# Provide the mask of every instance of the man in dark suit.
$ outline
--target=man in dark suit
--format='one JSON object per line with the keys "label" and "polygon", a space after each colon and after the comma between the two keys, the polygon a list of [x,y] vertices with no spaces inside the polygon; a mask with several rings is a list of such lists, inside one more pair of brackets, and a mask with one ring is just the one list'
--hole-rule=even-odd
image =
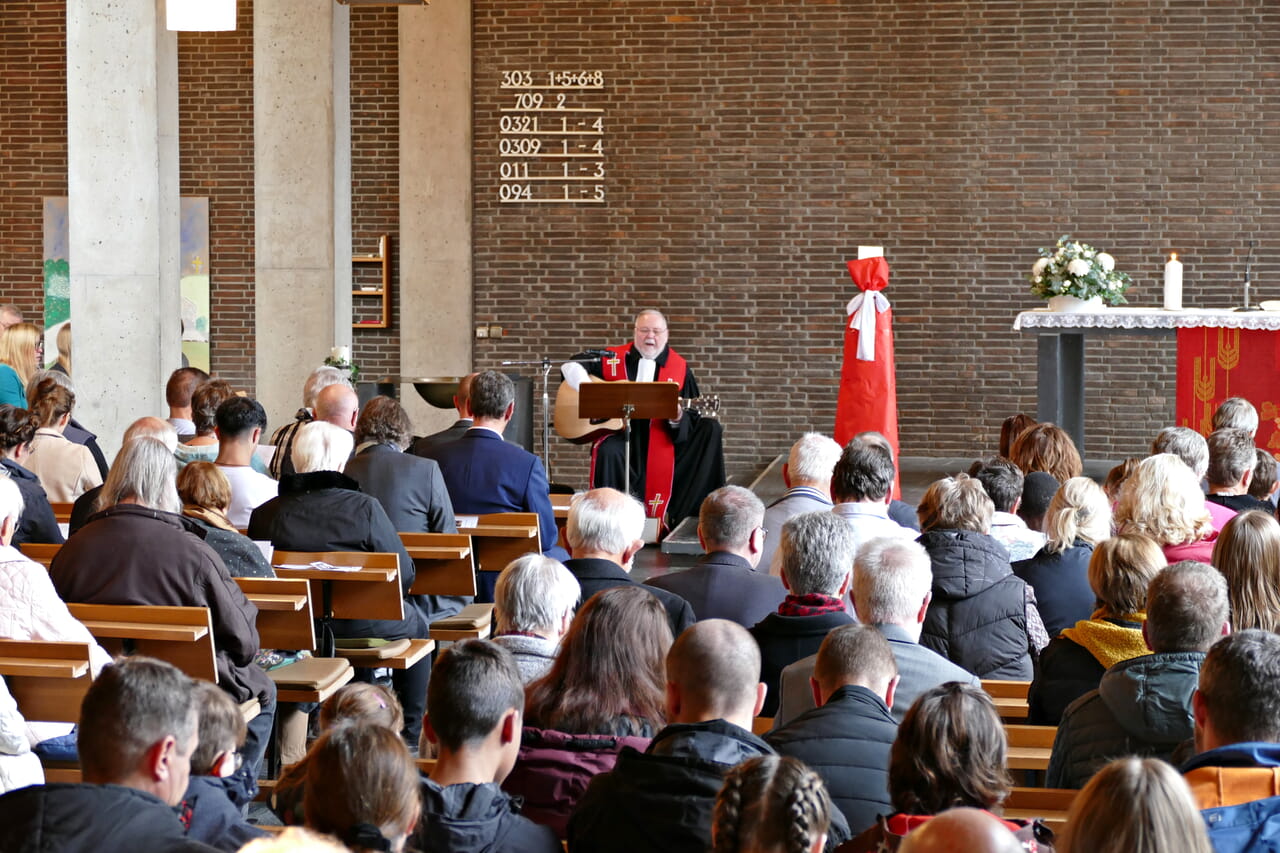
{"label": "man in dark suit", "polygon": [[411,422],[403,407],[394,399],[380,395],[374,397],[360,414],[355,433],[356,454],[345,466],[344,473],[359,483],[362,491],[378,499],[398,532],[457,533],[453,509],[439,465],[433,460],[404,453],[403,449],[410,439]]}
{"label": "man in dark suit", "polygon": [[855,533],[849,524],[831,512],[813,512],[795,516],[784,524],[778,553],[782,568],[782,579],[788,593],[775,612],[769,614],[750,629],[760,648],[762,657],[761,680],[769,687],[762,715],[773,716],[778,706],[778,693],[782,668],[817,651],[829,631],[855,621],[845,612],[843,597],[848,589],[857,545]]}
{"label": "man in dark suit", "polygon": [[755,571],[760,561],[765,538],[763,504],[753,492],[740,486],[725,486],[711,493],[703,501],[700,510],[698,529],[699,542],[707,553],[694,568],[651,579],[649,585],[678,594],[688,602],[699,620],[716,618],[729,620],[749,628],[774,611],[787,594],[779,578]]}
{"label": "man in dark suit", "polygon": [[485,371],[475,376],[471,384],[469,404],[474,423],[462,437],[435,450],[432,456],[439,465],[455,513],[468,515],[503,512],[533,512],[538,515],[543,553],[557,559],[567,558],[567,553],[557,545],[558,531],[549,497],[548,481],[541,461],[533,454],[502,439],[502,432],[514,414],[514,382],[498,371]]}
{"label": "man in dark suit", "polygon": [[427,458],[434,458],[435,452],[446,445],[458,440],[474,425],[469,402],[472,381],[478,374],[472,373],[463,377],[453,398],[453,402],[459,417],[451,426],[444,430],[433,434],[415,439],[409,450],[412,454]]}
{"label": "man in dark suit", "polygon": [[[643,546],[644,511],[639,501],[611,488],[597,488],[581,494],[574,499],[566,525],[566,537],[575,557],[563,562],[578,580],[581,587],[579,606],[597,592],[622,585],[637,584],[629,575],[633,559]],[[669,591],[646,585],[647,589],[660,600],[667,612],[673,637],[677,637],[695,621],[694,611],[682,597]]]}
{"label": "man in dark suit", "polygon": [[[918,643],[931,595],[932,575],[928,553],[918,543],[893,537],[868,540],[859,548],[853,571],[853,600],[859,621],[877,628],[889,642],[900,676],[892,714],[899,723],[916,698],[926,690],[950,681],[958,681],[978,687],[977,677]],[[780,706],[775,716],[775,730],[806,711],[815,707],[810,682],[815,670],[816,656],[809,656],[783,669],[780,688]]]}

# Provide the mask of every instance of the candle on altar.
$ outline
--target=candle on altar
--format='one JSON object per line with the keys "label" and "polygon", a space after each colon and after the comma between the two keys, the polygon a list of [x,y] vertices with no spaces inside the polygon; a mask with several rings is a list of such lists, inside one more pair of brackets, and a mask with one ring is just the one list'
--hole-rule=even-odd
{"label": "candle on altar", "polygon": [[1169,260],[1165,266],[1164,281],[1164,310],[1182,310],[1182,284],[1183,264],[1177,260],[1177,253],[1172,253]]}

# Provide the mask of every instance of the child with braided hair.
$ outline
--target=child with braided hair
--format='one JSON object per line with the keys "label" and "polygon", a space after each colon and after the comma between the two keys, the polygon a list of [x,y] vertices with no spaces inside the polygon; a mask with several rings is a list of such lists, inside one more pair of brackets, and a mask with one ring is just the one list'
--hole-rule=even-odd
{"label": "child with braided hair", "polygon": [[765,755],[747,760],[730,770],[715,803],[712,827],[712,853],[817,853],[823,849],[830,824],[832,805],[822,779],[802,762],[794,758]]}

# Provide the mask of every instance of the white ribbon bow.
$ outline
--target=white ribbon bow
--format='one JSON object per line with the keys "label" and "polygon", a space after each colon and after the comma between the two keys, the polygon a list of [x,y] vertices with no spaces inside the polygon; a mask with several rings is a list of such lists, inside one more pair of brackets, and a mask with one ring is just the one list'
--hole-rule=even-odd
{"label": "white ribbon bow", "polygon": [[[861,291],[847,304],[846,313],[851,315],[849,328],[859,330],[857,358],[864,361],[875,361],[876,315],[890,309],[890,303],[881,291]],[[868,306],[867,297],[871,297],[871,305],[875,310],[866,310]]]}

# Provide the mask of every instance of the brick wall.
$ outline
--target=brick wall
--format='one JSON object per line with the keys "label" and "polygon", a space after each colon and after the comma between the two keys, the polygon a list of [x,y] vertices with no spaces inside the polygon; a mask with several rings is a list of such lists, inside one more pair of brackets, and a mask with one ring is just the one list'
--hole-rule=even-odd
{"label": "brick wall", "polygon": [[0,20],[0,136],[4,148],[0,163],[0,301],[16,303],[30,321],[39,322],[43,314],[43,198],[67,195],[66,88],[66,61],[65,2],[42,0],[6,5]]}
{"label": "brick wall", "polygon": [[[353,357],[365,379],[400,374],[399,281],[399,197],[398,190],[399,148],[397,43],[398,39],[398,10],[394,7],[351,8],[352,217],[353,251],[357,254],[376,253],[379,235],[390,234],[391,290],[390,325],[387,329],[356,329],[353,334]],[[381,300],[373,297],[353,297],[353,320],[375,319],[380,311]],[[353,283],[379,284],[380,268],[362,263],[353,269]]]}
{"label": "brick wall", "polygon": [[211,367],[213,372],[251,393],[255,386],[255,249],[252,1],[239,0],[237,29],[233,32],[179,33],[179,105],[181,194],[209,197]]}
{"label": "brick wall", "polygon": [[[1277,174],[1270,140],[1280,109],[1267,91],[1280,71],[1280,14],[1266,3],[1129,2],[1120,11],[1104,2],[733,2],[625,4],[561,0],[475,0],[476,320],[504,324],[508,337],[475,343],[480,365],[625,341],[634,308],[657,303],[668,312],[673,342],[723,402],[729,472],[754,471],[805,428],[832,429],[844,304],[855,291],[842,265],[861,244],[884,245],[891,264],[903,454],[959,457],[994,449],[1001,419],[1019,409],[1034,412],[1035,340],[1010,330],[1015,311],[1038,307],[1024,279],[1038,249],[1068,232],[1111,251],[1135,280],[1134,304],[1157,304],[1163,259],[1173,249],[1187,262],[1186,303],[1222,307],[1237,301],[1247,239],[1260,240],[1254,281],[1274,279]],[[601,69],[606,78],[607,205],[562,207],[498,204],[498,110],[513,97],[498,90],[501,71]],[[1173,415],[1172,340],[1119,337],[1089,346],[1090,455],[1116,457],[1138,453]],[[559,480],[583,477],[586,452],[559,443]]]}

